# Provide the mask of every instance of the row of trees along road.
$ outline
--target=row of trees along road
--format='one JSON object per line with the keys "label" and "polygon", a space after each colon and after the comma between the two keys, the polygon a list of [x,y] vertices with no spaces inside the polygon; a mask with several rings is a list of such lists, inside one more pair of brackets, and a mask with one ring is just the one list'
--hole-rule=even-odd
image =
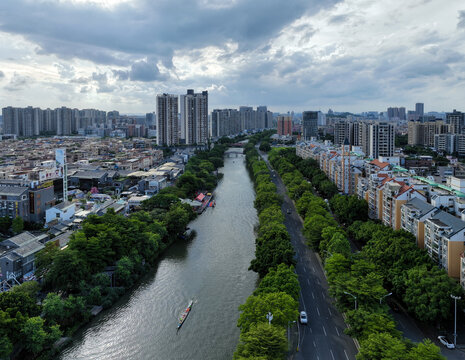
{"label": "row of trees along road", "polygon": [[[216,186],[218,178],[213,172],[223,165],[223,154],[228,145],[216,145],[212,150],[199,152],[187,162],[185,174],[181,175],[175,186],[166,188],[142,204],[142,209],[127,217],[117,214],[110,210],[103,216],[90,215],[84,222],[81,229],[73,234],[66,249],[60,250],[54,242],[47,243],[44,249],[36,255],[36,275],[41,282],[28,282],[0,294],[0,358],[7,358],[16,346],[15,352],[20,352],[21,358],[31,358],[50,348],[53,343],[63,334],[70,335],[82,324],[90,319],[89,310],[96,305],[108,308],[128,289],[155,264],[160,253],[175,240],[183,236],[187,225],[196,215],[188,205],[181,203],[180,198],[193,197],[198,189],[211,190]],[[41,355],[46,358],[52,356],[52,352]],[[41,305],[37,305],[38,293],[41,300]]]}
{"label": "row of trees along road", "polygon": [[[388,306],[382,301],[391,291],[405,303],[410,313],[422,321],[429,322],[449,319],[451,314],[450,294],[461,295],[461,288],[442,270],[437,269],[425,252],[417,248],[411,235],[402,231],[395,231],[388,227],[368,221],[366,202],[353,196],[342,196],[329,186],[327,177],[319,168],[317,162],[311,159],[304,160],[296,156],[294,149],[273,149],[269,157],[272,164],[282,177],[290,195],[296,202],[297,210],[304,220],[304,233],[310,247],[320,253],[321,258],[325,261],[325,270],[330,288],[330,294],[336,301],[337,307],[346,314],[350,328],[345,330],[347,334],[358,339],[362,345],[357,360],[389,360],[444,359],[440,353],[440,349],[428,339],[417,345],[402,337],[401,332],[396,329],[394,320],[388,312]],[[360,252],[352,254],[347,234],[366,244]],[[314,193],[323,194],[327,198],[337,220],[330,213],[326,202]],[[354,310],[354,297],[359,307]]]}
{"label": "row of trees along road", "polygon": [[[284,218],[280,207],[282,200],[277,194],[277,189],[271,180],[268,168],[255,149],[255,144],[261,140],[269,138],[272,132],[265,132],[251,137],[245,149],[247,166],[254,184],[256,192],[255,206],[258,212],[259,218],[257,233],[255,257],[252,261],[249,269],[258,273],[261,279],[258,287],[252,295],[239,308],[241,313],[238,320],[238,326],[241,330],[240,341],[234,354],[234,359],[284,359],[287,353],[288,347],[286,332],[287,326],[298,318],[298,301],[300,288],[297,277],[294,271],[294,252],[290,242],[290,237],[283,223]],[[266,316],[270,311],[273,316],[270,325]]]}

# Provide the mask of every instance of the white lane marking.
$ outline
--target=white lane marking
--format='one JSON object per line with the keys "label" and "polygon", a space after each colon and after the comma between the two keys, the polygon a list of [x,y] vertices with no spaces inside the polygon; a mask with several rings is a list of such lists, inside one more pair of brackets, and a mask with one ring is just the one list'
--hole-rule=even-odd
{"label": "white lane marking", "polygon": [[313,273],[314,272],[316,272],[314,266],[312,266]]}
{"label": "white lane marking", "polygon": [[312,328],[310,326],[309,328],[311,335],[313,332]]}
{"label": "white lane marking", "polygon": [[306,269],[307,268],[303,267],[304,272],[306,273]]}
{"label": "white lane marking", "polygon": [[330,314],[331,317],[332,315],[332,313],[330,307],[328,307],[328,310]]}
{"label": "white lane marking", "polygon": [[317,354],[317,360],[319,360],[319,356]]}
{"label": "white lane marking", "polygon": [[306,308],[305,303],[303,297],[302,291],[300,289],[300,293],[302,302],[304,309],[305,312],[306,310]]}
{"label": "white lane marking", "polygon": [[347,354],[345,349],[344,348],[344,353],[345,355],[347,360],[349,360],[349,358]]}
{"label": "white lane marking", "polygon": [[323,299],[325,299],[325,295],[324,291],[322,291],[322,295]]}
{"label": "white lane marking", "polygon": [[316,308],[318,315],[319,317],[320,315],[320,313],[318,307],[316,307]]}
{"label": "white lane marking", "polygon": [[336,329],[337,335],[340,336],[340,334],[337,327],[335,327]]}
{"label": "white lane marking", "polygon": [[335,360],[335,358],[331,349],[330,348],[330,352],[333,360]]}
{"label": "white lane marking", "polygon": [[325,336],[327,336],[327,334],[324,326],[323,324],[323,328]]}
{"label": "white lane marking", "polygon": [[307,282],[310,287],[310,283],[308,278],[307,277]]}
{"label": "white lane marking", "polygon": [[315,299],[314,294],[312,291],[312,298]]}
{"label": "white lane marking", "polygon": [[316,344],[314,340],[313,343],[313,344],[316,349]]}

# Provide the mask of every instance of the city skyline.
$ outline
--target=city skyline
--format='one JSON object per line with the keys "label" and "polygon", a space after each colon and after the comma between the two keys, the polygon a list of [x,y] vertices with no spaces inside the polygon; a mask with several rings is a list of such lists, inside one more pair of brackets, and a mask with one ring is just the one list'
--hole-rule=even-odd
{"label": "city skyline", "polygon": [[464,83],[465,57],[457,45],[465,41],[465,5],[456,0],[449,1],[447,7],[439,0],[396,0],[385,4],[361,0],[327,1],[294,1],[284,8],[280,1],[233,1],[201,0],[194,2],[133,0],[87,0],[49,1],[4,0],[0,5],[0,42],[4,50],[0,56],[0,102],[2,106],[26,106],[95,108],[140,114],[156,110],[156,95],[164,92],[182,94],[188,88],[208,90],[210,109],[238,107],[242,105],[267,105],[271,111],[278,112],[332,109],[336,111],[386,111],[387,107],[405,106],[409,111],[416,102],[425,103],[425,112],[460,110]]}

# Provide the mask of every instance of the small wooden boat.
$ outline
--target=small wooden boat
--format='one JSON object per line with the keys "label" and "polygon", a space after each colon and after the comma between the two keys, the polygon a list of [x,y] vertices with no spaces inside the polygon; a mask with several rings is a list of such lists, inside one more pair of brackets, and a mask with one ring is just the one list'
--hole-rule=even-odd
{"label": "small wooden boat", "polygon": [[193,300],[191,300],[188,305],[186,309],[181,313],[179,318],[178,320],[177,331],[179,331],[179,330],[183,324],[190,312],[193,304]]}

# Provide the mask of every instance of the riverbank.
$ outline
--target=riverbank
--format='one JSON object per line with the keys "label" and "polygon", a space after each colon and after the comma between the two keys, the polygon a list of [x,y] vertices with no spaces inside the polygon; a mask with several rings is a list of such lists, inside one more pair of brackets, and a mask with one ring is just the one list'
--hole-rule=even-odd
{"label": "riverbank", "polygon": [[[237,308],[256,287],[256,274],[247,271],[254,249],[254,226],[258,219],[253,205],[254,193],[243,162],[235,159],[225,159],[225,166],[219,170],[224,174],[215,191],[216,208],[209,208],[187,226],[198,233],[194,241],[186,242],[176,242],[169,247],[160,258],[156,270],[135,287],[129,296],[125,297],[112,308],[104,312],[87,327],[78,332],[75,342],[61,354],[60,359],[125,359],[129,358],[154,359],[231,359],[240,332],[235,325],[238,317]],[[176,336],[177,317],[192,297],[196,299],[191,314]]]}
{"label": "riverbank", "polygon": [[[22,358],[51,357],[51,353],[40,354],[49,347],[62,335],[71,336],[81,324],[87,323],[90,318],[90,310],[97,306],[109,308],[126,292],[130,291],[135,284],[156,264],[160,255],[174,242],[182,238],[187,226],[196,216],[189,205],[181,203],[180,198],[192,197],[197,189],[214,190],[219,178],[215,173],[216,169],[223,165],[223,156],[227,145],[215,145],[211,150],[198,152],[187,163],[184,174],[179,177],[175,186],[162,189],[159,194],[144,202],[141,209],[127,217],[110,210],[102,216],[91,215],[83,223],[82,228],[73,234],[67,248],[61,250],[52,242],[47,243],[45,249],[38,253],[35,258],[36,276],[41,279],[41,289],[36,282],[29,282],[15,287],[13,291],[0,294],[0,310],[7,314],[5,334],[0,334],[4,345],[0,350],[2,356],[8,356],[13,350],[12,344],[23,344],[23,350],[18,346],[15,353]],[[39,290],[41,303],[37,305],[35,299]]]}

